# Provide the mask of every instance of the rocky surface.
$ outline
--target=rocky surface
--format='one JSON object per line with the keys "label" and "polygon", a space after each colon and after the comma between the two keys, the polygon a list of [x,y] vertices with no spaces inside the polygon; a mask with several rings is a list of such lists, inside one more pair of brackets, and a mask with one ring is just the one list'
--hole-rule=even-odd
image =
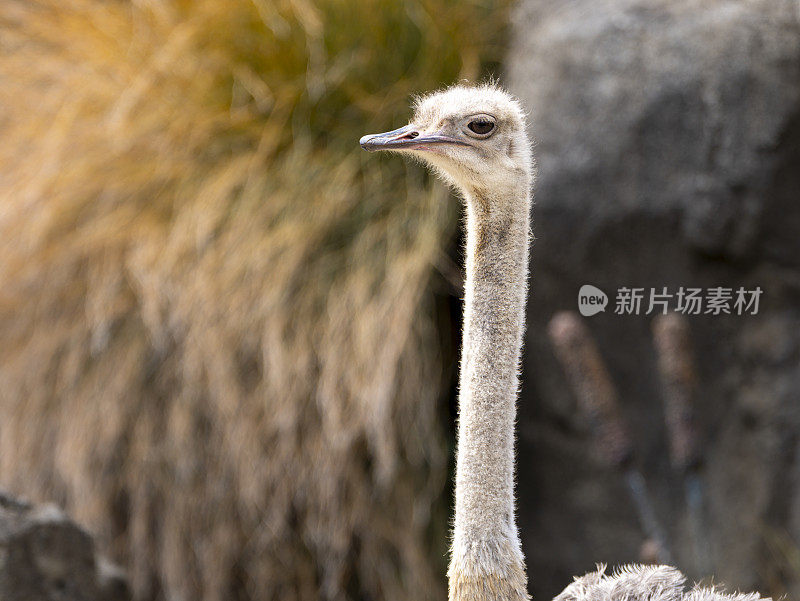
{"label": "rocky surface", "polygon": [[127,601],[130,597],[125,577],[119,569],[97,554],[91,536],[67,518],[59,509],[52,505],[34,506],[14,499],[0,493],[0,601]]}
{"label": "rocky surface", "polygon": [[[732,586],[794,596],[800,595],[800,490],[800,145],[800,3],[793,1],[524,0],[516,10],[507,81],[531,111],[539,164],[535,214],[532,287],[520,420],[520,518],[535,598],[549,598],[571,581],[571,574],[591,569],[595,562],[621,563],[639,560],[644,539],[621,474],[604,464],[591,443],[591,428],[578,406],[545,334],[548,319],[558,310],[577,309],[578,288],[590,282],[610,295],[607,311],[585,319],[611,372],[633,435],[637,458],[678,565],[694,579],[710,574]],[[676,290],[682,286],[763,289],[757,315],[688,315],[697,384],[695,407],[702,462],[697,473],[703,496],[705,556],[701,558],[684,491],[686,478],[670,465],[662,395],[651,329],[653,315],[626,315],[614,314],[616,292],[622,286]]]}

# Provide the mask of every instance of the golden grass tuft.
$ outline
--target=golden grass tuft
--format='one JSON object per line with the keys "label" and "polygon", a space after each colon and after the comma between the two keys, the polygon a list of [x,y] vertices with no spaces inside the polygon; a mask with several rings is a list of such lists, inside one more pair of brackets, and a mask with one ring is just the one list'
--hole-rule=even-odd
{"label": "golden grass tuft", "polygon": [[446,453],[437,407],[441,370],[427,291],[432,262],[452,226],[454,208],[441,190],[429,190],[416,168],[363,155],[355,143],[362,133],[400,125],[408,95],[471,74],[499,57],[507,1],[397,0],[6,0],[0,9],[0,487],[56,500],[96,531],[127,567],[139,599],[432,599],[444,596],[444,541],[432,541],[431,517],[443,494]]}

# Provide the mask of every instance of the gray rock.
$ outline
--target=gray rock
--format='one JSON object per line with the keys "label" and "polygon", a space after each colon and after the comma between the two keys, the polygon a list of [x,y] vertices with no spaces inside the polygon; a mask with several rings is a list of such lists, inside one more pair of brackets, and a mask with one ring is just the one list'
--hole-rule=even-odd
{"label": "gray rock", "polygon": [[530,0],[522,3],[515,17],[515,37],[508,63],[513,89],[532,107],[540,171],[538,202],[540,210],[567,208],[585,213],[584,226],[595,229],[612,219],[634,212],[658,216],[673,214],[680,218],[683,242],[704,253],[733,257],[757,257],[800,266],[800,214],[795,207],[800,188],[800,168],[795,161],[800,145],[800,9],[797,0],[726,1],[558,0],[545,2]]}
{"label": "gray rock", "polygon": [[[591,428],[579,411],[544,331],[555,310],[576,309],[578,288],[590,282],[609,293],[609,310],[586,319],[616,384],[635,439],[637,455],[679,567],[693,579],[712,574],[732,587],[799,596],[800,575],[792,559],[800,550],[800,303],[800,3],[796,0],[523,0],[515,10],[506,81],[530,109],[539,165],[534,222],[531,299],[520,411],[520,519],[535,598],[551,598],[576,574],[592,569],[594,562],[622,563],[640,560],[643,537],[620,476],[598,458],[591,443]],[[614,315],[615,293],[622,286],[677,290],[679,286],[763,288],[759,315],[689,317],[699,387],[695,409],[701,434],[709,561],[703,567],[695,559],[681,475],[672,471],[651,331],[652,315]]]}
{"label": "gray rock", "polygon": [[104,558],[97,555],[90,535],[67,518],[58,508],[52,505],[33,506],[0,493],[0,601],[128,601],[130,594],[124,574]]}

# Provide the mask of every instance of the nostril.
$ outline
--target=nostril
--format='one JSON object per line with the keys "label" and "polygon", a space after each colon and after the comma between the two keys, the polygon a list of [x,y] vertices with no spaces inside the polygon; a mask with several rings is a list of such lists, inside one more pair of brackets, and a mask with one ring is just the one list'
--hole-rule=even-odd
{"label": "nostril", "polygon": [[413,139],[419,136],[419,133],[415,131],[412,131],[405,135],[404,138],[411,139]]}

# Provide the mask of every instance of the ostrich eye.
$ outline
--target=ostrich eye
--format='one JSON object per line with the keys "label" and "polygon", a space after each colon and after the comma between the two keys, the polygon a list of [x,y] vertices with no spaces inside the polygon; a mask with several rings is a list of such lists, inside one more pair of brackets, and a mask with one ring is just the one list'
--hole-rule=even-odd
{"label": "ostrich eye", "polygon": [[467,124],[467,128],[473,133],[479,136],[486,136],[494,130],[495,126],[494,121],[486,117],[479,117],[474,119],[473,119]]}

